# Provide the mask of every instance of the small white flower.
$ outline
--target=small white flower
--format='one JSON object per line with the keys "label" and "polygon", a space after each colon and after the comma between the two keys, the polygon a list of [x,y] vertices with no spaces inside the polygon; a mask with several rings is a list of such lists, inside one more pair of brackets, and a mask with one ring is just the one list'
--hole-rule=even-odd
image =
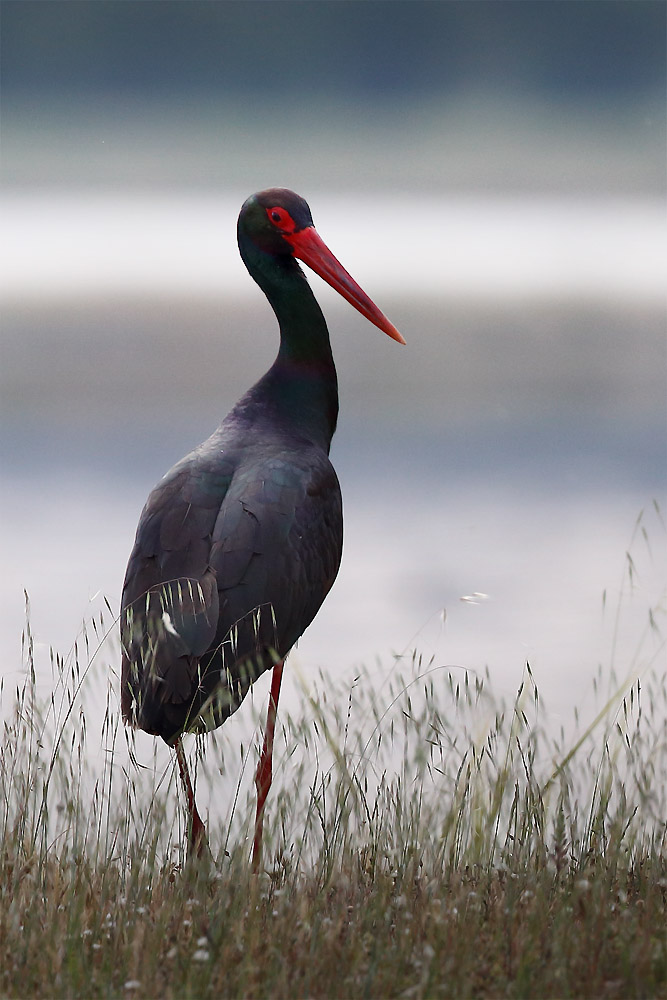
{"label": "small white flower", "polygon": [[465,595],[460,597],[460,601],[470,604],[479,604],[484,601],[489,600],[489,595],[481,592],[474,592],[470,595]]}
{"label": "small white flower", "polygon": [[201,948],[195,951],[192,956],[192,960],[196,962],[203,963],[208,961],[210,957],[208,950]]}

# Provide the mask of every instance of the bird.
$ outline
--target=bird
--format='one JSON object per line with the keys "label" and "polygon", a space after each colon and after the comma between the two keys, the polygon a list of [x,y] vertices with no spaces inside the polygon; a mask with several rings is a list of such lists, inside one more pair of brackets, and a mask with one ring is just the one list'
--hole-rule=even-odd
{"label": "bird", "polygon": [[252,859],[255,873],[261,864],[264,809],[272,778],[272,752],[278,701],[285,657],[317,614],[337,575],[342,555],[343,527],[341,490],[329,453],[338,415],[337,376],[326,321],[298,260],[308,265],[367,319],[394,340],[405,345],[405,339],[341,265],[317,233],[307,201],[287,188],[271,188],[252,195],[242,205],[237,224],[238,249],[246,269],[269,301],[279,325],[280,341],[276,359],[263,376],[243,395],[211,436],[176,464],[152,490],[141,514],[124,581],[121,602],[121,711],[126,724],[162,739],[175,750],[188,810],[188,853],[191,858],[209,851],[204,824],[197,809],[182,742],[184,734],[213,731],[238,709],[251,685],[264,671],[273,670],[262,751],[255,777],[257,797]]}

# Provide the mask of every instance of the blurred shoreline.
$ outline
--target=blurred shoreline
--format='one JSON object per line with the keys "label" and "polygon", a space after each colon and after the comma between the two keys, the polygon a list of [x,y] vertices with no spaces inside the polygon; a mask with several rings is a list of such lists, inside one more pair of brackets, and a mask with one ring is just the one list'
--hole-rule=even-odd
{"label": "blurred shoreline", "polygon": [[[400,296],[525,302],[551,298],[643,303],[665,306],[664,277],[667,261],[667,231],[663,200],[658,197],[489,196],[432,198],[394,193],[389,204],[384,195],[363,196],[359,192],[345,197],[322,194],[313,198],[316,227],[349,269],[374,294]],[[235,238],[236,219],[242,198],[228,194],[137,194],[83,191],[76,194],[50,191],[5,193],[0,202],[4,233],[0,293],[7,303],[85,299],[105,296],[182,297],[198,296],[249,299],[257,293],[239,258]],[[324,302],[336,298],[314,277]]]}
{"label": "blurred shoreline", "polygon": [[359,93],[352,102],[328,94],[244,95],[234,99],[219,93],[190,94],[168,93],[153,97],[117,89],[91,93],[24,91],[3,104],[3,174],[5,189],[135,193],[225,191],[242,200],[252,191],[271,186],[290,186],[313,198],[316,192],[347,196],[352,193],[424,194],[428,198],[467,195],[664,196],[667,182],[664,167],[666,132],[664,95],[649,92],[615,97],[547,99],[506,87],[495,90],[467,85],[448,93],[382,96]]}

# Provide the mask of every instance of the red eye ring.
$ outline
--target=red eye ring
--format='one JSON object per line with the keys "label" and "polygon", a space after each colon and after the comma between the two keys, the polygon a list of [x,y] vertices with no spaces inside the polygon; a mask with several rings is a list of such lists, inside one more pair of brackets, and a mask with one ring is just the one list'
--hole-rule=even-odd
{"label": "red eye ring", "polygon": [[272,224],[278,229],[281,234],[293,234],[297,229],[296,224],[288,211],[279,206],[275,206],[266,209],[267,215]]}

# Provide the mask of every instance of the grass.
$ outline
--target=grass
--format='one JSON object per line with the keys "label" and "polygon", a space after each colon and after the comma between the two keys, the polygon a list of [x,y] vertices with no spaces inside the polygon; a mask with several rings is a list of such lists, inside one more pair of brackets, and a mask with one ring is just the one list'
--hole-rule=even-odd
{"label": "grass", "polygon": [[[663,667],[665,598],[651,604],[626,681],[613,682],[596,719],[554,739],[543,721],[544,709],[528,665],[512,705],[492,697],[489,680],[413,657],[398,664],[378,691],[361,675],[345,686],[321,678],[293,712],[280,711],[276,747],[277,774],[267,814],[265,872],[253,877],[249,865],[255,737],[228,740],[225,729],[194,743],[201,801],[208,794],[213,864],[188,865],[182,853],[183,812],[177,801],[173,764],[149,742],[135,744],[121,725],[104,652],[110,612],[91,621],[68,657],[54,655],[51,694],[40,701],[29,617],[24,637],[25,681],[15,692],[1,691],[10,704],[0,746],[0,996],[11,997],[667,997],[667,681]],[[625,606],[641,593],[637,554],[629,552],[616,606],[604,598],[614,648]],[[632,547],[648,541],[640,518]]]}

